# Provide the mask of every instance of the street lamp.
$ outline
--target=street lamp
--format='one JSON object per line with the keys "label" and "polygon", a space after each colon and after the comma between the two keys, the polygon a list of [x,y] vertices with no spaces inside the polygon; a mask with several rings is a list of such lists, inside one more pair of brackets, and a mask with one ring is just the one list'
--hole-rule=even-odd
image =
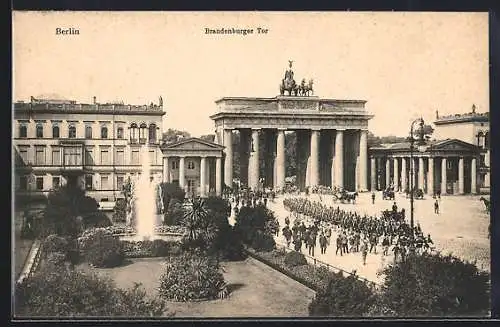
{"label": "street lamp", "polygon": [[[411,125],[409,138],[410,144],[410,216],[411,238],[412,242],[414,238],[414,173],[414,166],[413,153],[415,149],[415,143],[417,143],[417,150],[420,152],[425,152],[426,149],[424,137],[424,120],[421,118],[417,118],[419,119],[414,120]],[[419,129],[415,132],[417,132],[417,139],[415,139],[414,134],[414,126],[415,122],[419,124]]]}

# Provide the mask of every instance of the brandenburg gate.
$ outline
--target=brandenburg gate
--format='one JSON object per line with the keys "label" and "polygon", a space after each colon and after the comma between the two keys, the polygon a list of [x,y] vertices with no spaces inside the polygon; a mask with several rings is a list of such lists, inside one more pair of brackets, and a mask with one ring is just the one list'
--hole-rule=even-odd
{"label": "brandenburg gate", "polygon": [[[327,186],[335,186],[354,191],[368,191],[368,177],[367,137],[368,121],[373,117],[365,109],[366,100],[347,100],[325,99],[312,95],[312,79],[307,86],[304,78],[299,86],[293,78],[292,61],[280,85],[280,95],[272,98],[238,97],[225,97],[216,101],[218,112],[210,117],[216,124],[216,143],[224,146],[223,172],[225,185],[233,187],[233,153],[239,150],[240,162],[240,182],[255,190],[261,186],[282,189],[285,185],[285,133],[296,132],[297,185],[302,191],[307,187],[320,185]],[[239,144],[233,144],[233,133],[239,133]],[[264,158],[259,158],[259,153],[264,153]],[[260,174],[263,165],[264,177]],[[262,146],[264,151],[258,151]]]}

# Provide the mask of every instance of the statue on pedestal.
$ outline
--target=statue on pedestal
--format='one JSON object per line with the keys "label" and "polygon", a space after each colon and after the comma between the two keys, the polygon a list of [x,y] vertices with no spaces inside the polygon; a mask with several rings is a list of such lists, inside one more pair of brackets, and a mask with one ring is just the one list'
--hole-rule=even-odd
{"label": "statue on pedestal", "polygon": [[299,88],[294,79],[294,74],[292,70],[292,65],[293,61],[289,60],[289,68],[290,69],[285,72],[285,76],[280,85],[280,95],[284,95],[285,91],[287,91],[290,97],[293,93],[295,96],[298,94],[298,90]]}

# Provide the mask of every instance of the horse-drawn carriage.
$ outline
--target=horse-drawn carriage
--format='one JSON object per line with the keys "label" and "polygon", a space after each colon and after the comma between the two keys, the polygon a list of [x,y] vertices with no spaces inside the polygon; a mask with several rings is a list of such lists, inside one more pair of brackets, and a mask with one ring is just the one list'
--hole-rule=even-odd
{"label": "horse-drawn carriage", "polygon": [[343,189],[339,190],[333,194],[334,200],[334,202],[340,201],[342,203],[346,203],[344,202],[355,204],[358,193],[356,192],[350,192]]}
{"label": "horse-drawn carriage", "polygon": [[[423,199],[424,197],[424,193],[422,189],[414,189],[413,192],[413,198],[416,199]],[[411,194],[409,190],[406,190],[406,198],[409,198]]]}
{"label": "horse-drawn carriage", "polygon": [[391,187],[389,187],[382,191],[382,196],[383,200],[394,200],[395,198],[395,193],[393,188]]}

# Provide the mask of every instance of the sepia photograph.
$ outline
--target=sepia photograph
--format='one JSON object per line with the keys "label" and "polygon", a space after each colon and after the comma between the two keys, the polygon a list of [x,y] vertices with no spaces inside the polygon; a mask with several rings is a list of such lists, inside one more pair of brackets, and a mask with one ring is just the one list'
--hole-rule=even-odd
{"label": "sepia photograph", "polygon": [[323,12],[12,11],[12,218],[11,315],[14,320],[72,319],[281,318],[372,319],[376,318],[491,318],[489,49],[488,12]]}

